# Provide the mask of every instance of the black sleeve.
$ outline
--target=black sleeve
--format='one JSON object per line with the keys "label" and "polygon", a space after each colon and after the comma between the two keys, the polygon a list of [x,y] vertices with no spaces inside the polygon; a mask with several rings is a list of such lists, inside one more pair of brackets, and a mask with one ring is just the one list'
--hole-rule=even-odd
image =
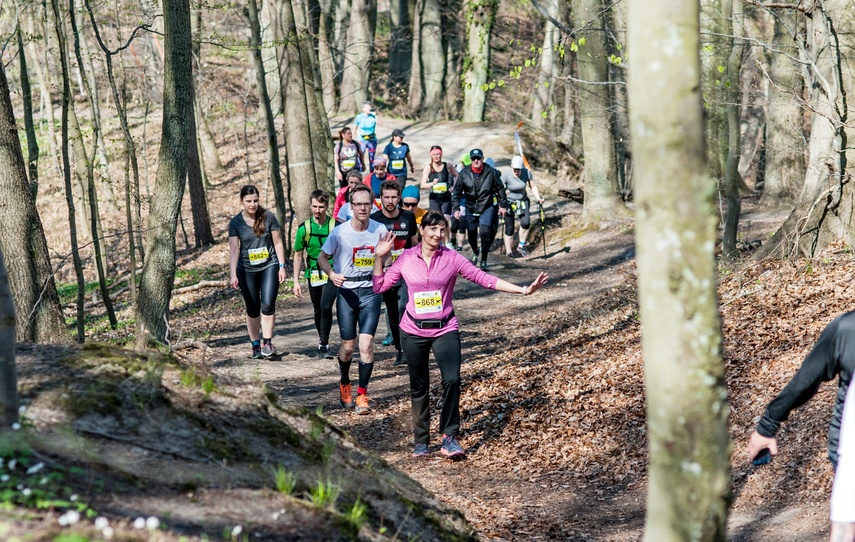
{"label": "black sleeve", "polygon": [[501,176],[498,170],[494,169],[493,178],[493,194],[497,197],[499,204],[500,208],[508,209],[509,205],[506,193],[504,184],[501,179]]}
{"label": "black sleeve", "polygon": [[819,339],[789,383],[767,407],[757,426],[757,432],[766,437],[773,437],[782,423],[786,421],[791,411],[801,406],[813,397],[822,383],[833,379],[840,370],[839,354],[837,346],[837,340],[840,317],[828,325],[822,333]]}
{"label": "black sleeve", "polygon": [[466,170],[465,169],[458,174],[457,180],[454,184],[452,191],[452,211],[459,209],[460,205],[460,198],[463,194],[463,174]]}

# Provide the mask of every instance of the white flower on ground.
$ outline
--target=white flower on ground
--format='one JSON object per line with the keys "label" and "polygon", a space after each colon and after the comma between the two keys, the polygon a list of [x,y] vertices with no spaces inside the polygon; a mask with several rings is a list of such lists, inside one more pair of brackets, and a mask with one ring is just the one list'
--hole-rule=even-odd
{"label": "white flower on ground", "polygon": [[106,539],[110,539],[114,536],[114,531],[112,527],[108,526],[102,530],[102,534]]}
{"label": "white flower on ground", "polygon": [[144,529],[146,524],[145,518],[139,517],[134,520],[133,527],[136,529]]}
{"label": "white flower on ground", "polygon": [[236,537],[240,535],[242,531],[242,527],[241,525],[237,525],[232,529],[231,533],[232,537]]}
{"label": "white flower on ground", "polygon": [[6,474],[0,476],[0,481],[5,482],[7,482],[10,478],[10,476]]}
{"label": "white flower on ground", "polygon": [[22,494],[25,496],[30,496],[32,492],[30,488],[25,488],[24,490],[23,488]]}
{"label": "white flower on ground", "polygon": [[18,410],[19,414],[23,414],[25,412],[27,407],[25,405],[21,405]]}
{"label": "white flower on ground", "polygon": [[76,524],[80,519],[80,513],[75,510],[70,510],[58,518],[58,521],[61,526],[68,526]]}
{"label": "white flower on ground", "polygon": [[8,462],[8,467],[10,471],[13,470],[15,470],[17,464],[17,460],[15,459],[13,459]]}
{"label": "white flower on ground", "polygon": [[21,424],[16,422],[17,423],[13,423],[11,427],[13,429],[11,430],[16,430],[16,431],[21,429]]}
{"label": "white flower on ground", "polygon": [[105,528],[109,526],[109,521],[107,518],[103,517],[99,517],[95,520],[94,524],[95,528],[99,530],[103,530]]}
{"label": "white flower on ground", "polygon": [[74,502],[78,500],[78,498],[79,498],[77,494],[73,494],[69,497],[70,501]]}
{"label": "white flower on ground", "polygon": [[150,529],[148,530],[153,530],[158,528],[160,524],[159,519],[156,517],[152,516],[152,517],[147,518],[145,522],[146,528]]}
{"label": "white flower on ground", "polygon": [[35,465],[34,465],[27,470],[26,474],[30,475],[39,472],[46,465],[43,463],[39,463]]}

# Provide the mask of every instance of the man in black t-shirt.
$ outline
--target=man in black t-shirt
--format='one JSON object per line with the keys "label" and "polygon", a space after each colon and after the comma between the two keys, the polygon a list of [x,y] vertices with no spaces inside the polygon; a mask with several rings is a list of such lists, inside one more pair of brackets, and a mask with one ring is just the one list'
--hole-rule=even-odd
{"label": "man in black t-shirt", "polygon": [[[392,263],[405,249],[417,244],[418,228],[414,213],[399,208],[401,188],[397,181],[390,180],[382,183],[380,187],[380,196],[382,204],[382,209],[372,214],[370,218],[385,225],[388,230],[394,234],[393,247],[388,264]],[[392,335],[393,343],[396,349],[395,365],[401,365],[405,363],[405,359],[401,346],[399,326],[408,297],[406,286],[401,280],[398,285],[383,294],[383,300],[386,306],[387,324]]]}

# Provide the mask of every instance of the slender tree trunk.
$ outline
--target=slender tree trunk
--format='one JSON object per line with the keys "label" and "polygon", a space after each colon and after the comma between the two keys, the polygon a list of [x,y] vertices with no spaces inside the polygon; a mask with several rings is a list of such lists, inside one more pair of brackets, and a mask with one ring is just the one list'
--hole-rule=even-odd
{"label": "slender tree trunk", "polygon": [[389,0],[390,27],[389,60],[390,90],[406,84],[410,73],[410,67],[412,55],[412,32],[410,24],[408,0]]}
{"label": "slender tree trunk", "polygon": [[53,25],[56,35],[61,68],[62,88],[61,136],[62,170],[64,179],[69,225],[69,236],[75,273],[77,281],[77,342],[82,343],[85,339],[84,306],[86,286],[77,238],[76,214],[71,177],[71,167],[69,153],[69,113],[71,106],[71,93],[67,57],[67,50],[65,36],[62,26],[62,16],[57,0],[50,0],[53,13]]}
{"label": "slender tree trunk", "polygon": [[47,67],[48,53],[48,45],[52,40],[48,30],[50,17],[46,13],[45,17],[31,15],[29,19],[29,32],[34,36],[36,32],[35,20],[43,21],[41,32],[45,39],[44,55],[39,51],[35,43],[31,41],[28,45],[31,58],[37,59],[34,63],[36,78],[40,88],[41,102],[44,106],[40,108],[41,123],[47,123],[50,154],[54,169],[58,174],[62,174],[60,159],[61,154],[57,144],[55,125],[56,124],[51,91],[52,83],[50,71]]}
{"label": "slender tree trunk", "polygon": [[344,51],[344,63],[341,87],[341,95],[340,110],[345,111],[358,111],[362,103],[371,97],[369,86],[370,63],[373,53],[373,47],[375,27],[371,20],[376,21],[377,0],[350,0],[351,5],[349,26],[347,32],[347,45]]}
{"label": "slender tree trunk", "polygon": [[[319,26],[317,48],[318,63],[322,84],[324,110],[332,114],[337,110],[336,83],[336,68],[331,47],[333,26],[336,13],[339,8],[339,0],[319,0],[321,12],[319,20]],[[271,106],[276,110],[274,102],[271,97]],[[268,88],[277,88],[278,84],[272,87],[268,83]]]}
{"label": "slender tree trunk", "polygon": [[463,122],[479,122],[483,120],[486,103],[486,91],[484,87],[487,83],[489,73],[491,53],[490,44],[492,29],[498,7],[498,0],[465,0],[466,21],[466,56],[464,60],[463,79],[464,91]]}
{"label": "slender tree trunk", "polygon": [[[124,137],[126,154],[133,176],[133,184],[129,185],[130,180],[126,178],[126,202],[127,226],[132,264],[131,269],[132,279],[131,283],[133,291],[136,284],[135,279],[136,267],[134,249],[139,250],[139,259],[144,261],[144,255],[141,230],[142,226],[140,196],[139,168],[134,141],[131,135],[124,103],[120,98],[113,66],[113,57],[130,44],[131,39],[121,48],[116,51],[111,51],[103,41],[91,7],[88,0],[83,0],[90,18],[97,41],[105,56],[107,76],[112,92],[113,102],[119,117],[120,123]],[[132,220],[132,214],[131,207],[133,211],[135,220]],[[132,226],[135,222],[137,229]]]}
{"label": "slender tree trunk", "polygon": [[723,258],[730,260],[735,259],[738,255],[736,244],[741,205],[740,193],[741,177],[738,170],[740,151],[741,110],[740,71],[744,46],[742,41],[743,27],[743,4],[741,0],[723,0],[722,18],[731,22],[729,52],[724,84],[726,101],[727,137],[728,145],[724,172],[725,176],[724,189],[727,205],[722,242]]}
{"label": "slender tree trunk", "polygon": [[16,319],[14,302],[10,289],[2,251],[0,249],[0,432],[10,429],[18,420],[17,381],[15,359],[15,349]]}
{"label": "slender tree trunk", "polygon": [[[27,178],[5,72],[0,63],[0,249],[9,265],[7,269],[9,285],[13,294],[18,319],[15,333],[18,341],[42,343],[64,342],[69,339],[56,288],[43,228]],[[0,344],[7,342],[0,339]]]}
{"label": "slender tree trunk", "polygon": [[[608,69],[609,80],[612,84],[608,86],[612,107],[612,138],[614,146],[616,178],[619,196],[624,200],[630,198],[632,193],[630,140],[629,129],[629,117],[626,78],[626,72],[623,68],[623,64],[616,61],[609,61],[607,65]],[[607,53],[616,57],[621,57],[626,34],[625,4],[620,3],[611,6],[609,10],[604,14],[604,19],[607,25],[608,43]]]}
{"label": "slender tree trunk", "polygon": [[723,79],[728,60],[729,48],[727,37],[730,29],[729,20],[722,18],[722,11],[729,0],[701,0],[702,46],[702,72],[703,98],[705,102],[705,111],[708,167],[713,178],[721,187],[723,192],[723,187],[728,146],[728,130],[727,126],[725,89]]}
{"label": "slender tree trunk", "polygon": [[264,112],[268,155],[268,171],[273,188],[276,205],[276,214],[281,226],[287,224],[286,215],[287,205],[282,182],[278,141],[272,106],[269,99],[264,69],[264,65],[260,47],[261,37],[258,8],[256,0],[248,0],[247,16],[250,24],[251,36],[250,46],[256,71],[256,82],[259,94],[259,100]]}
{"label": "slender tree trunk", "polygon": [[[259,12],[261,36],[261,41],[263,45],[261,52],[264,64],[266,82],[270,98],[271,106],[274,112],[274,117],[282,113],[282,99],[279,87],[279,69],[277,61],[277,48],[274,44],[271,1],[262,2]],[[323,90],[327,91],[326,82]],[[322,10],[325,9],[322,4]]]}
{"label": "slender tree trunk", "polygon": [[[190,131],[191,137],[188,147],[187,180],[190,195],[192,216],[194,228],[194,239],[196,248],[206,247],[215,244],[208,207],[202,164],[200,157],[198,140],[195,136],[196,127],[194,116],[190,116]],[[193,102],[197,101],[193,88]]]}
{"label": "slender tree trunk", "polygon": [[192,95],[192,62],[189,0],[163,0],[164,42],[164,88],[163,123],[158,169],[154,191],[158,196],[152,199],[146,241],[146,257],[141,278],[139,301],[137,308],[137,344],[142,347],[151,341],[168,343],[168,328],[167,317],[176,268],[175,251],[176,247],[175,236],[187,172],[188,149],[192,141],[191,120],[193,114]]}
{"label": "slender tree trunk", "polygon": [[608,62],[605,41],[605,31],[602,2],[598,0],[585,0],[575,3],[579,12],[574,12],[575,19],[589,22],[579,35],[586,40],[577,53],[579,74],[583,82],[580,86],[580,109],[585,165],[584,173],[585,183],[585,196],[583,206],[583,215],[586,221],[597,221],[626,211],[618,195],[610,97],[608,89]]}
{"label": "slender tree trunk", "polygon": [[773,47],[775,51],[769,55],[769,99],[766,111],[766,127],[764,185],[760,203],[763,207],[774,208],[793,204],[805,177],[805,136],[803,126],[802,98],[804,85],[797,59],[799,55],[795,42],[803,35],[803,22],[794,9],[775,9]]}
{"label": "slender tree trunk", "polygon": [[447,43],[443,35],[441,8],[439,0],[417,0],[416,7],[414,34],[417,38],[413,45],[412,58],[412,68],[409,93],[411,111],[426,120],[437,120],[440,116],[443,105],[443,92],[445,84],[446,56],[445,46]]}
{"label": "slender tree trunk", "polygon": [[629,13],[630,89],[632,143],[635,167],[637,215],[636,238],[649,441],[649,478],[645,542],[725,541],[730,478],[730,442],[727,425],[728,407],[721,351],[721,334],[717,303],[714,248],[716,230],[715,187],[709,178],[705,161],[700,85],[698,3],[661,0],[631,0]]}
{"label": "slender tree trunk", "polygon": [[[531,123],[535,128],[542,129],[549,113],[554,86],[553,72],[558,54],[553,48],[560,43],[561,37],[559,30],[548,18],[544,23],[542,50],[538,64],[538,77],[533,96],[533,102],[531,114]],[[542,4],[549,14],[554,18],[559,18],[559,0],[548,0]]]}
{"label": "slender tree trunk", "polygon": [[37,199],[39,183],[38,169],[39,149],[33,117],[32,94],[27,66],[25,49],[24,47],[20,25],[17,25],[16,30],[19,52],[19,59],[21,87],[24,115],[24,124],[28,147],[27,156],[27,165],[30,189],[33,199]]}

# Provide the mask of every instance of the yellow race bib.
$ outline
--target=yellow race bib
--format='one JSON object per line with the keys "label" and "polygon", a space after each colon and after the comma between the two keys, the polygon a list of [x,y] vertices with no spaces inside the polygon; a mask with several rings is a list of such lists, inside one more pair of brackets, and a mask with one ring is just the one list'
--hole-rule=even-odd
{"label": "yellow race bib", "polygon": [[396,250],[392,250],[391,253],[391,262],[394,262],[404,251],[403,247],[402,249]]}
{"label": "yellow race bib", "polygon": [[321,286],[325,285],[328,281],[328,277],[323,271],[319,270],[315,270],[310,273],[309,281],[310,285],[314,287]]}
{"label": "yellow race bib", "polygon": [[405,162],[402,158],[401,160],[392,160],[391,163],[391,169],[398,170],[406,169],[405,168]]}
{"label": "yellow race bib", "polygon": [[354,168],[356,165],[356,159],[354,158],[349,158],[342,160],[340,163],[340,167],[345,170]]}
{"label": "yellow race bib", "polygon": [[436,194],[443,194],[448,192],[448,187],[447,183],[441,182],[439,183],[438,183],[432,187],[432,192]]}
{"label": "yellow race bib", "polygon": [[263,248],[248,249],[248,257],[251,265],[259,265],[267,261],[269,257],[269,252],[267,247],[261,247]]}
{"label": "yellow race bib", "polygon": [[369,247],[354,248],[353,259],[353,265],[357,270],[365,272],[370,272],[373,270],[375,257],[374,256],[374,246]]}
{"label": "yellow race bib", "polygon": [[442,312],[443,308],[441,293],[439,290],[416,292],[414,295],[415,314],[420,315],[438,313]]}

